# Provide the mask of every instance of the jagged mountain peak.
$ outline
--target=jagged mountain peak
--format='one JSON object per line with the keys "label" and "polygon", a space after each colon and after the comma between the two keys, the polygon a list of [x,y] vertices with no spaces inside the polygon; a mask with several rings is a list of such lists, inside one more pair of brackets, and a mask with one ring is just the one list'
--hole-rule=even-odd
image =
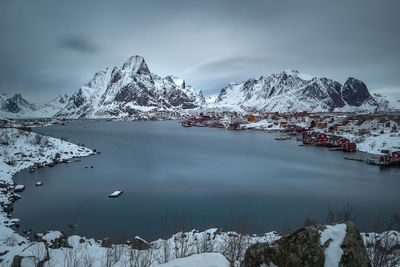
{"label": "jagged mountain peak", "polygon": [[149,74],[150,74],[150,71],[147,64],[142,56],[137,55],[133,55],[135,56],[131,56],[128,60],[126,60],[122,66],[122,70],[125,71],[130,71],[133,73]]}
{"label": "jagged mountain peak", "polygon": [[177,87],[181,88],[185,88],[186,87],[185,80],[182,79],[174,75],[169,75],[164,78],[166,79],[177,86]]}
{"label": "jagged mountain peak", "polygon": [[342,96],[344,101],[348,104],[352,106],[360,106],[367,101],[369,101],[377,106],[376,102],[370,94],[367,87],[364,82],[358,79],[351,77],[349,77],[343,86],[342,91]]}
{"label": "jagged mountain peak", "polygon": [[193,108],[202,105],[205,101],[201,91],[186,85],[183,80],[171,75],[164,78],[151,72],[143,57],[136,55],[131,57],[123,63],[121,67],[116,67],[97,73],[93,79],[84,86],[81,87],[71,98],[67,106],[57,114],[58,116],[71,117],[123,117],[133,115],[139,111],[155,109],[168,109]]}
{"label": "jagged mountain peak", "polygon": [[34,109],[34,105],[30,104],[28,101],[23,98],[21,94],[17,93],[15,94],[6,101],[9,103],[11,103],[17,105],[28,107]]}
{"label": "jagged mountain peak", "polygon": [[[301,72],[295,69],[288,69],[279,73],[275,73],[270,75],[268,75],[264,78],[273,77],[275,78],[288,79],[286,78],[291,77],[297,79],[299,79],[297,78],[307,81],[317,78],[312,76]],[[265,77],[261,77],[263,78]]]}

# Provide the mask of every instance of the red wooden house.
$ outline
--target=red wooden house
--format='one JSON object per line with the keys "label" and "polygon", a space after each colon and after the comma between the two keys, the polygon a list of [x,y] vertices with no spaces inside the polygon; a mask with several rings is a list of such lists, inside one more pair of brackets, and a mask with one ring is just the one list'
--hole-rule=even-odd
{"label": "red wooden house", "polygon": [[400,151],[395,151],[397,152],[392,152],[392,154],[390,155],[383,155],[376,158],[373,158],[367,161],[367,163],[372,164],[383,166],[387,166],[400,164]]}
{"label": "red wooden house", "polygon": [[328,136],[324,133],[317,133],[317,136],[318,142],[316,142],[320,145],[325,145],[327,144],[329,139],[328,140]]}
{"label": "red wooden house", "polygon": [[354,143],[344,143],[342,146],[342,150],[345,152],[356,152],[357,148],[356,144]]}
{"label": "red wooden house", "polygon": [[383,155],[379,157],[379,161],[384,165],[387,165],[385,164],[389,165],[391,163],[392,159],[393,158],[389,155]]}
{"label": "red wooden house", "polygon": [[338,147],[342,147],[343,144],[351,142],[347,138],[340,136],[332,135],[328,137],[330,138],[329,139],[327,143],[329,146]]}
{"label": "red wooden house", "polygon": [[398,163],[396,162],[400,162],[400,151],[394,151],[396,152],[392,152],[392,161]]}

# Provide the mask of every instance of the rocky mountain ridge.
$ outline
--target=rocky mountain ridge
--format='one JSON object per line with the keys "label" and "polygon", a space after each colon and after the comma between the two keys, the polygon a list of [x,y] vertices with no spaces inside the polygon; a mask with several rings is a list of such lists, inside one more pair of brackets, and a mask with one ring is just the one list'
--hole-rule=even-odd
{"label": "rocky mountain ridge", "polygon": [[219,94],[214,104],[216,107],[239,107],[244,110],[253,111],[280,112],[289,112],[302,111],[313,112],[336,111],[374,111],[378,109],[378,103],[370,94],[365,84],[360,80],[350,77],[343,85],[331,79],[325,78],[310,77],[302,74],[296,70],[288,70],[277,74],[272,74],[265,77],[263,76],[258,79],[253,78],[239,84],[231,83],[223,88]]}

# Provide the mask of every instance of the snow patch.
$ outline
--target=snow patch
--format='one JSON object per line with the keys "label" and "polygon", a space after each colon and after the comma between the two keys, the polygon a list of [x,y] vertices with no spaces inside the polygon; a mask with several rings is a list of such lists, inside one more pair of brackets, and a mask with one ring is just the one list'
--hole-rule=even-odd
{"label": "snow patch", "polygon": [[164,264],[157,265],[157,266],[170,267],[186,267],[190,266],[199,267],[229,267],[230,265],[228,261],[222,254],[218,253],[204,253],[200,254],[194,255],[184,258],[182,258],[171,260],[171,261]]}
{"label": "snow patch", "polygon": [[330,241],[328,247],[324,250],[325,257],[325,261],[324,266],[329,267],[338,266],[341,258],[343,254],[343,250],[341,249],[341,245],[346,235],[346,231],[347,227],[346,224],[338,224],[331,226],[332,225],[327,225],[325,230],[320,231],[320,245],[323,246],[325,245],[327,241]]}

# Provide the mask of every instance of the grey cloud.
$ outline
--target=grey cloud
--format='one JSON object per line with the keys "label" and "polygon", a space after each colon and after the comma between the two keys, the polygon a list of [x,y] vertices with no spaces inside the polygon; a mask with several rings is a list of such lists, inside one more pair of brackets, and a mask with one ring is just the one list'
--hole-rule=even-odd
{"label": "grey cloud", "polygon": [[135,1],[121,0],[112,1],[100,0],[79,1],[75,0],[59,2],[48,0],[38,1],[21,0],[17,1],[0,1],[0,91],[19,92],[39,98],[51,98],[60,92],[73,93],[99,70],[121,64],[132,55],[139,54],[145,58],[152,72],[165,76],[171,74],[181,76],[190,84],[202,90],[206,94],[217,92],[230,81],[239,82],[248,78],[275,73],[291,68],[311,75],[328,77],[343,82],[351,75],[364,81],[371,90],[391,88],[390,95],[400,95],[400,37],[398,33],[400,1],[345,0],[331,1],[310,0],[298,1],[283,0],[279,1],[206,0],[202,1],[172,0]]}
{"label": "grey cloud", "polygon": [[93,53],[98,52],[99,48],[87,39],[82,37],[78,37],[74,36],[76,37],[68,37],[63,39],[58,42],[59,47],[75,51],[83,53],[88,53],[92,54]]}

